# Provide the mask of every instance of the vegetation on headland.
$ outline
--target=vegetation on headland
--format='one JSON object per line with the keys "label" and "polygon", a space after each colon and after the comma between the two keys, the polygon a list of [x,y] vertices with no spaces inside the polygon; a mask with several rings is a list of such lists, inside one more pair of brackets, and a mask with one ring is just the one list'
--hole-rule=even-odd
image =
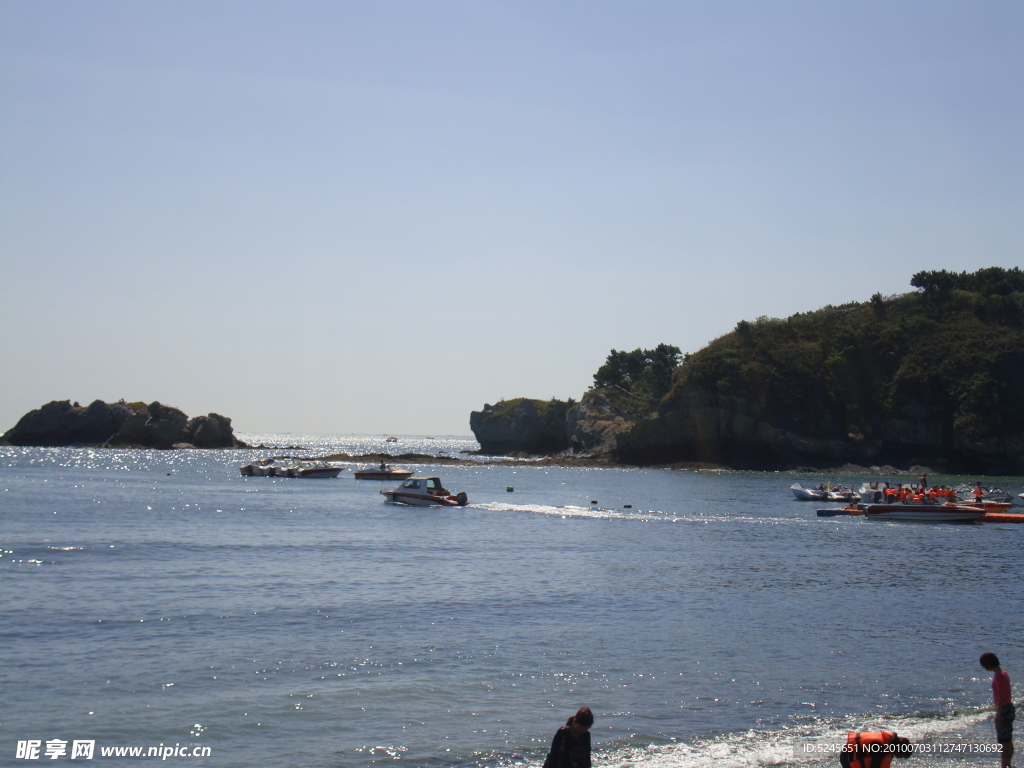
{"label": "vegetation on headland", "polygon": [[741,392],[746,397],[763,403],[763,414],[770,423],[798,426],[801,432],[816,437],[842,434],[864,439],[877,436],[886,418],[924,418],[936,422],[949,434],[976,441],[1020,435],[1024,428],[1024,275],[1017,269],[991,268],[972,275],[941,272],[919,272],[911,281],[920,291],[887,298],[877,294],[868,302],[833,306],[783,319],[760,318],[753,322],[740,321],[733,332],[716,340],[690,358],[676,373],[674,391],[695,385],[725,394]]}
{"label": "vegetation on headland", "polygon": [[511,418],[517,409],[525,402],[530,403],[536,411],[539,418],[545,421],[549,420],[553,414],[554,410],[561,406],[572,405],[576,401],[560,401],[555,398],[545,400],[526,398],[514,398],[509,400],[502,400],[489,407],[494,418]]}
{"label": "vegetation on headland", "polygon": [[638,349],[628,352],[612,349],[605,362],[593,376],[593,388],[612,388],[621,390],[635,399],[650,405],[659,401],[671,390],[673,373],[679,364],[681,352],[678,347],[662,343],[652,350]]}
{"label": "vegetation on headland", "polygon": [[[1024,272],[995,267],[972,272],[922,271],[912,277],[913,292],[824,308],[783,318],[741,319],[734,330],[676,364],[679,349],[663,343],[654,350],[612,351],[579,404],[568,410],[566,428],[573,451],[603,454],[620,461],[641,464],[699,461],[749,468],[774,469],[803,466],[839,466],[847,462],[907,465],[923,462],[952,471],[1024,473]],[[672,358],[671,371],[665,377],[665,360]]]}

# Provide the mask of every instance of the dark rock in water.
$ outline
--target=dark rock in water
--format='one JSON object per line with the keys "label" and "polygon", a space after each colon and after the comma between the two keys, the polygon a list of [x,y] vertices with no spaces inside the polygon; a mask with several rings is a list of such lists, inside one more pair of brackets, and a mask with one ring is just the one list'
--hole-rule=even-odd
{"label": "dark rock in water", "polygon": [[103,444],[108,447],[125,447],[132,446],[160,448],[171,448],[175,442],[192,442],[182,438],[188,418],[180,409],[164,406],[158,402],[154,402],[141,409],[133,410],[123,423],[117,432]]}
{"label": "dark rock in water", "polygon": [[131,412],[129,408],[119,404],[112,407],[99,399],[85,408],[66,400],[51,402],[24,415],[15,426],[3,436],[3,441],[11,445],[37,446],[97,445],[103,443],[117,431]]}
{"label": "dark rock in water", "polygon": [[489,455],[509,455],[513,453],[548,454],[564,450],[568,447],[566,428],[566,418],[569,407],[568,403],[555,400],[546,401],[521,398],[514,400],[500,402],[494,405],[485,404],[483,411],[471,413],[470,426],[481,447],[481,453]]}
{"label": "dark rock in water", "polygon": [[215,413],[211,413],[205,416],[196,416],[189,420],[184,431],[184,435],[187,441],[198,448],[228,448],[239,447],[239,443],[234,436],[230,419]]}
{"label": "dark rock in water", "polygon": [[1,443],[23,446],[82,446],[171,448],[178,444],[191,444],[197,447],[246,447],[234,437],[228,418],[214,414],[190,420],[181,410],[154,402],[149,404],[120,402],[110,405],[98,399],[85,408],[67,401],[53,401],[28,413],[0,439]]}

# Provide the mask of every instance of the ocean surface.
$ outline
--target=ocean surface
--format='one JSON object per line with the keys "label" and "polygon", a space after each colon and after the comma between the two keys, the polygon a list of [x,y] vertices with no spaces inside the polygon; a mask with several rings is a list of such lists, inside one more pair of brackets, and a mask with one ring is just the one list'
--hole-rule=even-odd
{"label": "ocean surface", "polygon": [[[816,517],[817,504],[796,502],[788,489],[793,482],[843,481],[858,487],[864,478],[772,473],[470,465],[417,467],[470,497],[466,508],[411,508],[386,503],[378,491],[391,483],[353,480],[351,463],[336,480],[241,477],[238,465],[275,453],[412,452],[455,457],[478,446],[470,438],[361,436],[243,435],[243,440],[289,450],[190,451],[0,448],[0,765],[38,764],[17,757],[18,742],[68,742],[66,762],[74,740],[93,741],[97,762],[132,762],[99,754],[114,747],[208,748],[208,757],[148,758],[181,765],[321,767],[334,766],[540,766],[555,730],[582,704],[596,713],[592,733],[595,765],[676,768],[839,765],[835,748],[847,730],[894,729],[927,749],[900,766],[995,766],[988,676],[976,661],[982,651],[995,650],[1012,677],[1018,702],[1024,677],[1024,524],[926,525]],[[985,483],[1024,492],[1024,478],[987,478]],[[933,477],[935,483],[978,479]]]}

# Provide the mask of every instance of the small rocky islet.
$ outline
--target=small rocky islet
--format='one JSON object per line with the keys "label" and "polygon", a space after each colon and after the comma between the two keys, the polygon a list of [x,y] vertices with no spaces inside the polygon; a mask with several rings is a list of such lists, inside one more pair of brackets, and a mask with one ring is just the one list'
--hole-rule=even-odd
{"label": "small rocky islet", "polygon": [[98,399],[87,406],[65,400],[50,402],[26,414],[0,438],[0,445],[54,447],[67,446],[121,448],[243,448],[250,447],[234,436],[230,418],[214,413],[190,418],[180,410],[155,401],[151,403],[121,401],[111,404]]}

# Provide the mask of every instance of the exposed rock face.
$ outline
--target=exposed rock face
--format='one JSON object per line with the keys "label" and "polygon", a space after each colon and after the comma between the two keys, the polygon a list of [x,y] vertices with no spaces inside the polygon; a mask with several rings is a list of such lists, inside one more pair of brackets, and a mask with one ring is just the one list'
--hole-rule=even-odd
{"label": "exposed rock face", "polygon": [[620,462],[640,464],[698,461],[720,464],[739,469],[780,470],[803,466],[826,468],[845,464],[910,466],[924,464],[947,473],[1024,474],[1024,434],[998,439],[972,440],[949,429],[949,425],[923,415],[881,419],[872,438],[855,433],[809,434],[791,425],[772,424],[764,410],[749,400],[696,389],[678,392],[669,412],[638,422],[633,429],[620,435],[610,454]]}
{"label": "exposed rock face", "polygon": [[67,401],[53,401],[23,416],[16,426],[3,435],[2,442],[22,446],[85,446],[170,448],[176,444],[190,443],[198,447],[245,447],[234,437],[230,424],[230,419],[214,414],[190,420],[181,410],[154,402],[150,404],[121,402],[110,405],[98,399],[85,408]]}
{"label": "exposed rock face", "polygon": [[878,441],[867,441],[850,436],[845,440],[838,437],[815,437],[769,423],[755,401],[740,397],[723,397],[717,393],[695,390],[678,394],[667,413],[638,422],[633,429],[620,437],[615,447],[615,458],[626,463],[646,464],[685,461],[714,463],[740,469],[776,470],[804,466],[834,467],[846,463],[873,464],[880,448]]}
{"label": "exposed rock face", "polygon": [[568,447],[566,428],[566,417],[569,407],[566,402],[533,400],[524,398],[485,406],[481,412],[471,412],[470,426],[484,454],[505,455],[516,453],[549,454],[564,450]]}
{"label": "exposed rock face", "polygon": [[609,457],[616,455],[618,450],[618,440],[635,426],[634,417],[618,408],[614,404],[601,390],[586,393],[580,403],[569,410],[567,418],[567,432],[569,447],[573,454],[584,456]]}

